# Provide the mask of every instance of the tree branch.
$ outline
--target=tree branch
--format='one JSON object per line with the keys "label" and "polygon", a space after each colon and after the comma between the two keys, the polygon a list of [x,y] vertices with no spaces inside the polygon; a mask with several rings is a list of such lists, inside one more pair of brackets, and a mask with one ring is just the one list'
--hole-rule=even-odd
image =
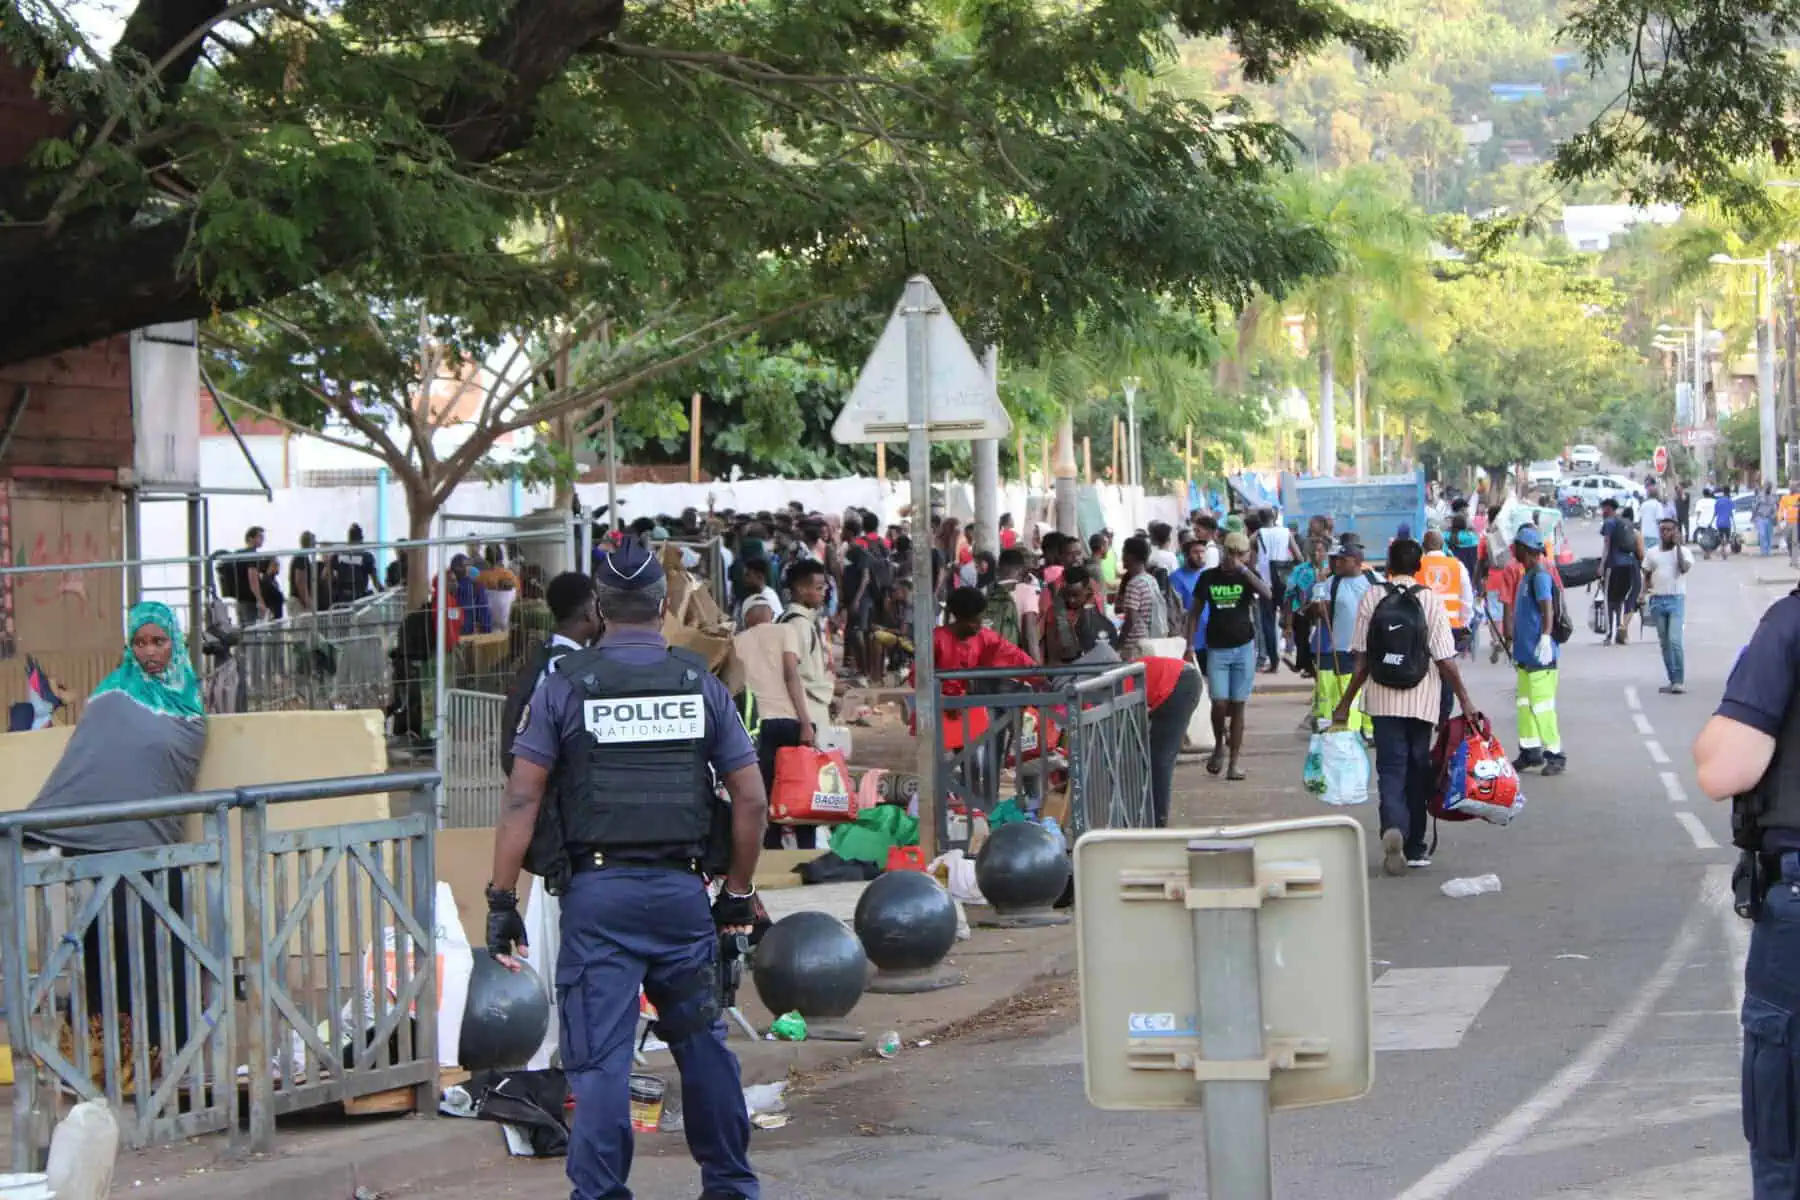
{"label": "tree branch", "polygon": [[[188,262],[191,232],[187,219],[123,221],[105,235],[79,237],[66,225],[60,238],[43,238],[35,248],[3,258],[9,284],[0,296],[0,365],[43,356],[147,325],[192,319],[277,298],[306,282],[381,251],[376,231],[362,222],[344,221],[326,226],[315,239],[307,280],[274,274],[229,288],[205,287]],[[614,33],[624,15],[625,0],[518,0],[505,23],[477,48],[482,65],[468,71],[423,120],[443,135],[454,158],[464,166],[479,166],[523,145],[534,131],[536,97],[579,55]],[[198,25],[229,7],[223,0],[141,0],[140,48],[160,49],[151,60],[160,59]],[[176,71],[202,42],[197,41],[168,63]],[[179,27],[170,33],[163,16]]]}

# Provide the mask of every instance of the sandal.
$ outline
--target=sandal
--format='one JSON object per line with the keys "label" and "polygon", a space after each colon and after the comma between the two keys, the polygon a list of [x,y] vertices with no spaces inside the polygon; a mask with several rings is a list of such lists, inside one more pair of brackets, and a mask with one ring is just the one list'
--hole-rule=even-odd
{"label": "sandal", "polygon": [[1205,761],[1205,768],[1209,775],[1216,776],[1220,775],[1224,768],[1224,757],[1216,752]]}
{"label": "sandal", "polygon": [[1243,781],[1247,779],[1247,774],[1240,768],[1233,764],[1225,776],[1228,781]]}

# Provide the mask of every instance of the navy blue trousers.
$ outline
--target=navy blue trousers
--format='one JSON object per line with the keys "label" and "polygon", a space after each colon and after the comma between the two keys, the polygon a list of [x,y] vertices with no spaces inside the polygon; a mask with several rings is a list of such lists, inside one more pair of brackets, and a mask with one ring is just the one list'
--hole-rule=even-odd
{"label": "navy blue trousers", "polygon": [[561,904],[561,943],[556,971],[562,1059],[575,1101],[567,1165],[574,1200],[631,1200],[627,1181],[634,1152],[627,1090],[639,1010],[639,985],[656,1010],[680,1076],[686,1139],[701,1172],[705,1200],[759,1200],[759,1185],[747,1158],[751,1130],[736,1058],[726,1046],[725,1023],[717,1011],[718,941],[706,890],[698,875],[668,869],[619,867],[576,874]]}
{"label": "navy blue trousers", "polygon": [[1766,896],[1763,912],[1753,926],[1745,971],[1745,995],[1742,1014],[1744,1041],[1742,1073],[1743,1127],[1750,1146],[1755,1200],[1800,1200],[1800,1166],[1796,1152],[1800,1134],[1800,1034],[1795,1015],[1800,1012],[1800,884],[1785,880],[1800,880],[1800,853],[1782,855],[1782,878]]}

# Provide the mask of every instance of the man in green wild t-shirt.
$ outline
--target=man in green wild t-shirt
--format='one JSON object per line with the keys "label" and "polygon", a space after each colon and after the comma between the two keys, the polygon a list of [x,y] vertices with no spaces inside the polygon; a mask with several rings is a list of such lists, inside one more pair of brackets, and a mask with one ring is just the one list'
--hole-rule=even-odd
{"label": "man in green wild t-shirt", "polygon": [[1254,684],[1256,661],[1254,618],[1258,601],[1271,595],[1268,585],[1246,565],[1249,549],[1248,538],[1241,532],[1233,532],[1224,537],[1222,565],[1202,572],[1194,585],[1194,608],[1204,608],[1208,683],[1212,694],[1212,722],[1216,746],[1205,767],[1215,776],[1223,770],[1231,781],[1247,778],[1239,766],[1245,708]]}

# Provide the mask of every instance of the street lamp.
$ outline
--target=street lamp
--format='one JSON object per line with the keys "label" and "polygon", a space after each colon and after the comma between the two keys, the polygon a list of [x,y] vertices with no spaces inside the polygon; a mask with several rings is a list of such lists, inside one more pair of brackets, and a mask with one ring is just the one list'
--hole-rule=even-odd
{"label": "street lamp", "polygon": [[1774,286],[1774,267],[1772,254],[1767,252],[1759,258],[1744,259],[1721,253],[1711,256],[1708,261],[1715,266],[1758,268],[1754,278],[1755,288],[1759,442],[1759,473],[1761,482],[1767,486],[1776,480],[1776,440],[1774,386],[1773,304]]}
{"label": "street lamp", "polygon": [[1140,377],[1134,375],[1124,377],[1122,384],[1127,401],[1128,442],[1127,447],[1127,484],[1142,487],[1139,433],[1135,415],[1135,398],[1142,382]]}

